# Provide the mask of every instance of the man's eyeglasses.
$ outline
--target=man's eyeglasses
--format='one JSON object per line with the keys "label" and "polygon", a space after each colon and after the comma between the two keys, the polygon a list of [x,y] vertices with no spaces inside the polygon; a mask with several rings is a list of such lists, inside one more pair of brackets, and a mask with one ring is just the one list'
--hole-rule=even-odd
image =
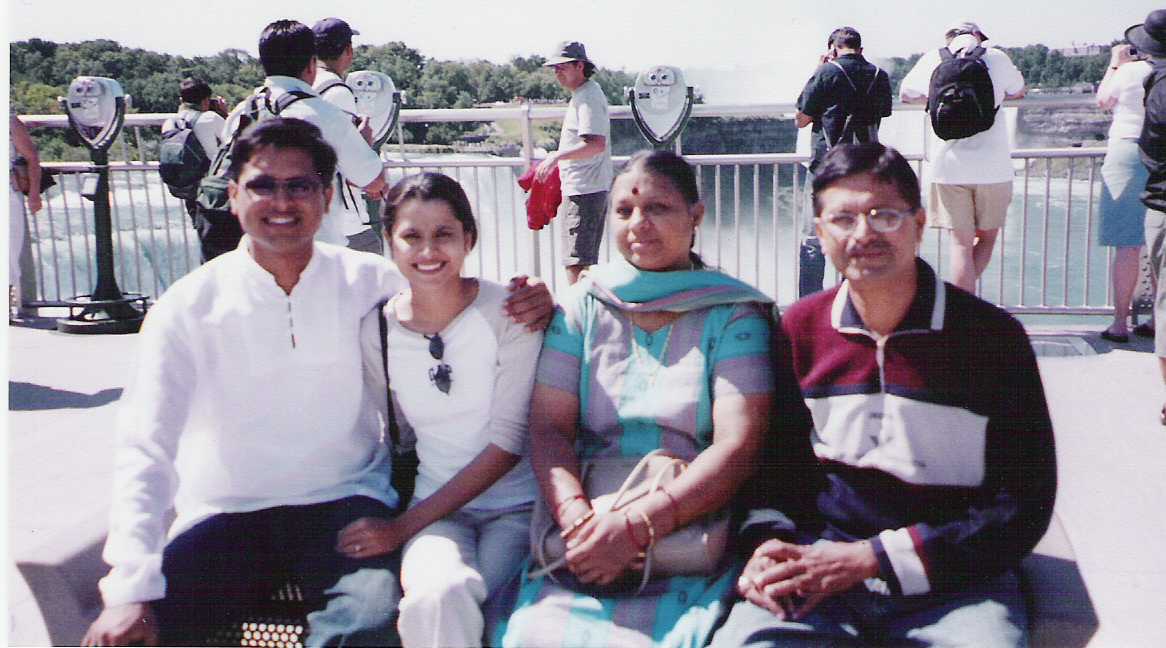
{"label": "man's eyeglasses", "polygon": [[438,365],[429,369],[428,374],[430,380],[438,390],[445,394],[449,394],[452,384],[452,369],[449,364],[442,362],[444,351],[444,343],[439,333],[432,336],[425,336],[429,341],[429,346],[428,350],[431,357],[439,362]]}
{"label": "man's eyeglasses", "polygon": [[259,176],[250,180],[243,185],[246,190],[256,198],[269,198],[275,195],[282,188],[288,198],[295,200],[304,199],[313,196],[322,189],[323,183],[319,178],[308,176],[292,178],[283,181],[267,176]]}
{"label": "man's eyeglasses", "polygon": [[913,214],[913,210],[901,210],[890,208],[876,208],[864,213],[838,212],[824,214],[819,218],[824,224],[838,234],[843,235],[849,235],[856,229],[860,218],[865,217],[868,225],[872,230],[882,233],[889,233],[898,230],[906,218]]}

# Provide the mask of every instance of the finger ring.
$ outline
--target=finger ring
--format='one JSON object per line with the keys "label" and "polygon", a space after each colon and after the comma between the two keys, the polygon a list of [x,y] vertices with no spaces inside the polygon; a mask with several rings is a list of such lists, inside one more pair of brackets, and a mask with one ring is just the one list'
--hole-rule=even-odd
{"label": "finger ring", "polygon": [[354,549],[357,553],[358,552],[362,551],[362,546],[358,544],[359,545],[355,545]]}

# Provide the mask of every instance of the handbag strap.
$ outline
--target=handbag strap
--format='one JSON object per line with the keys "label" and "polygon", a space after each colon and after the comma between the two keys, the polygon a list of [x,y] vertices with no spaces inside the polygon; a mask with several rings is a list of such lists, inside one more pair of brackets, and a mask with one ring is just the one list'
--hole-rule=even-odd
{"label": "handbag strap", "polygon": [[[550,535],[555,529],[555,525],[549,525],[542,532],[536,547],[537,551],[536,559],[542,568],[528,572],[527,578],[531,580],[546,576],[550,578],[557,584],[561,584],[553,572],[566,566],[567,560],[565,555],[554,562],[548,563],[546,553],[545,544]],[[615,511],[623,497],[637,481],[641,473],[647,469],[653,456],[669,456],[661,449],[655,449],[643,456],[622,483],[613,500],[611,511]],[[650,580],[655,553],[650,549],[644,553],[644,567],[640,583],[635,593],[636,596],[643,591]],[[658,490],[668,469],[664,468],[650,476],[651,480],[649,492]],[[669,466],[684,469],[687,465],[681,460],[672,456]],[[581,480],[585,480],[592,464],[588,462],[581,468]]]}
{"label": "handbag strap", "polygon": [[400,436],[393,403],[393,399],[390,388],[388,366],[387,349],[388,343],[387,339],[388,327],[384,311],[389,299],[385,298],[378,302],[376,309],[380,335],[382,364],[382,368],[385,381],[385,391],[387,402],[387,421],[394,452],[396,452],[400,442]]}

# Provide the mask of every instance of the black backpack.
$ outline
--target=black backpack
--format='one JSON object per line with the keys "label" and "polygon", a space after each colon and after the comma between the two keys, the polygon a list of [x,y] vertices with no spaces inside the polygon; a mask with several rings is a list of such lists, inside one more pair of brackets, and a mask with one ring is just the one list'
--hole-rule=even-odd
{"label": "black backpack", "polygon": [[872,95],[881,74],[886,74],[881,68],[874,66],[874,72],[865,92],[861,92],[843,66],[835,61],[829,61],[840,71],[853,92],[852,99],[849,103],[849,109],[841,132],[835,141],[831,141],[828,135],[824,133],[828,149],[839,144],[877,142],[879,137],[876,125],[882,117],[873,113],[874,102]]}
{"label": "black backpack", "polygon": [[235,142],[243,131],[252,123],[277,116],[290,105],[300,100],[318,96],[311,93],[295,90],[288,91],[280,96],[274,103],[270,101],[270,88],[263,87],[249,98],[246,110],[240,115],[237,126],[229,139],[220,146],[215,159],[208,172],[198,184],[197,199],[199,212],[210,227],[238,228],[237,219],[230,211],[227,187],[229,182],[225,175],[230,165],[230,152]]}
{"label": "black backpack", "polygon": [[177,198],[187,200],[196,198],[200,181],[207,173],[211,165],[209,156],[193,131],[194,124],[197,118],[177,116],[168,122],[169,128],[164,129],[161,136],[159,156],[159,172],[170,193]]}
{"label": "black backpack", "polygon": [[994,97],[994,90],[987,65],[982,58],[986,50],[981,46],[954,56],[947,47],[939,49],[941,61],[932,74],[929,87],[927,108],[934,132],[940,139],[949,140],[966,138],[989,129],[993,124],[997,109]]}

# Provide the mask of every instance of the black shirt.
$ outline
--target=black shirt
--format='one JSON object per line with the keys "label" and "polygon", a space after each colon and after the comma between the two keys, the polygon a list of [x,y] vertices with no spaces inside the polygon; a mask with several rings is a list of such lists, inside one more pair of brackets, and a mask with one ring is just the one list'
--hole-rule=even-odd
{"label": "black shirt", "polygon": [[[877,130],[882,118],[891,115],[891,92],[888,74],[866,61],[860,54],[848,53],[819,67],[807,82],[797,101],[798,110],[813,119],[812,134],[813,159],[810,168],[815,169],[828,148],[843,141],[877,141]],[[846,127],[847,116],[851,118],[850,127]]]}
{"label": "black shirt", "polygon": [[1166,212],[1166,64],[1156,64],[1151,75],[1146,79],[1145,117],[1139,143],[1142,160],[1150,173],[1141,199],[1147,207],[1156,211]]}

